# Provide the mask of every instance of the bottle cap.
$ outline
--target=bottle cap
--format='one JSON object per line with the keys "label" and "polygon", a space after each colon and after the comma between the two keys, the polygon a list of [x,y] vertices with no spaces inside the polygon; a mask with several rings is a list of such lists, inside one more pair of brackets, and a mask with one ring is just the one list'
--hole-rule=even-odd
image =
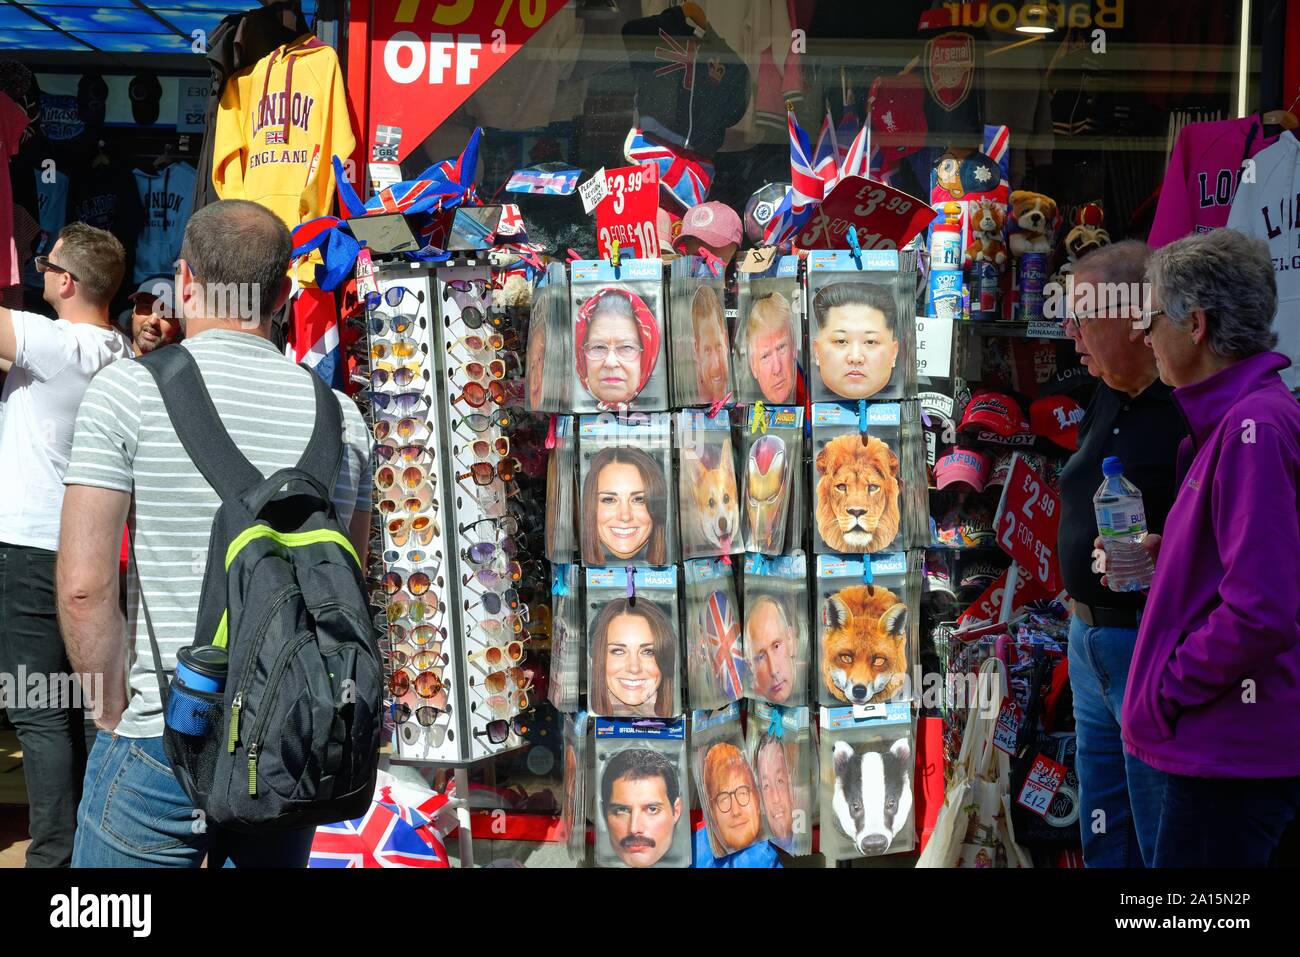
{"label": "bottle cap", "polygon": [[1122,461],[1117,457],[1111,456],[1104,459],[1102,465],[1102,472],[1105,477],[1114,477],[1122,474],[1123,470]]}

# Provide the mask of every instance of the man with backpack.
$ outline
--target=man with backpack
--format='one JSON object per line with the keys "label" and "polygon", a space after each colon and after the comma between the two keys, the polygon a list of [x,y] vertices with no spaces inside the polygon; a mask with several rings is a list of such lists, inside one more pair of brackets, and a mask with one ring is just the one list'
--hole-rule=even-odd
{"label": "man with backpack", "polygon": [[[268,340],[271,318],[289,296],[290,235],[275,214],[254,203],[228,199],[195,212],[185,230],[176,286],[184,343],[108,369],[92,382],[78,416],[67,483],[58,571],[59,618],[75,670],[104,677],[96,743],[88,761],[73,866],[199,866],[207,854],[209,866],[305,866],[315,824],[348,817],[374,776],[380,674],[361,578],[369,535],[369,434],[355,404],[282,355]],[[133,548],[125,622],[118,607],[117,552],[128,514]],[[294,748],[312,767],[289,767]]]}

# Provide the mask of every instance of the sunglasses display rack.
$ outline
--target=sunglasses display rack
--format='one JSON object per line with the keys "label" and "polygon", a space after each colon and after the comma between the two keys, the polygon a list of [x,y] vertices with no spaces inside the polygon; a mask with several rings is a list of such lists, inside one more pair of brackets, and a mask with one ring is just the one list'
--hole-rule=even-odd
{"label": "sunglasses display rack", "polygon": [[521,672],[527,611],[511,587],[521,574],[513,553],[515,540],[500,529],[508,520],[506,483],[513,475],[506,429],[519,383],[510,381],[505,359],[490,354],[488,339],[500,320],[491,309],[491,278],[486,262],[437,268],[381,267],[376,276],[380,291],[368,303],[371,406],[376,441],[375,478],[382,528],[384,610],[378,618],[389,677],[389,709],[394,723],[393,759],[406,763],[463,766],[521,746],[519,714],[528,708],[528,683]]}

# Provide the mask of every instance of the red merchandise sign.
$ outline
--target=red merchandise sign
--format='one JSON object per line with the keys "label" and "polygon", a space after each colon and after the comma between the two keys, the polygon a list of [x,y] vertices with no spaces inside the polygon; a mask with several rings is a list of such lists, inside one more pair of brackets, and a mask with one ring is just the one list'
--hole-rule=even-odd
{"label": "red merchandise sign", "polygon": [[609,256],[611,242],[618,241],[620,248],[620,257],[626,254],[628,258],[657,258],[659,254],[659,242],[656,229],[658,206],[658,169],[653,163],[606,170],[607,195],[598,203],[596,210],[597,235],[599,255],[603,258]]}
{"label": "red merchandise sign", "polygon": [[[959,626],[969,620],[998,621],[1008,578],[1008,568],[958,617],[957,622]],[[1042,587],[1030,577],[1024,566],[1018,564],[1018,578],[1012,601],[1012,611],[1028,602],[1053,598],[1056,591]]]}
{"label": "red merchandise sign", "polygon": [[899,249],[925,228],[938,214],[924,202],[894,188],[857,176],[851,176],[840,182],[815,212],[803,231],[795,240],[795,246],[806,249],[850,249],[846,231],[851,227],[856,228],[861,249]]}
{"label": "red merchandise sign", "polygon": [[1029,579],[1054,595],[1059,589],[1059,567],[1055,550],[1060,513],[1058,497],[1022,456],[1017,454],[1004,487],[995,523],[998,544],[1025,570]]}
{"label": "red merchandise sign", "polygon": [[549,20],[565,6],[566,0],[372,0],[369,49],[370,103],[366,156],[375,140],[378,123],[402,130],[397,159],[403,159],[467,100]]}

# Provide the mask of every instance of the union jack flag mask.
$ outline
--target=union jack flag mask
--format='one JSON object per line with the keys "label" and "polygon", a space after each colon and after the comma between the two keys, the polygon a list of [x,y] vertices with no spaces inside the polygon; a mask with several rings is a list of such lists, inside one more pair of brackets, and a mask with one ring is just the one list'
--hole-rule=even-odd
{"label": "union jack flag mask", "polygon": [[734,606],[729,596],[721,591],[714,591],[708,596],[703,609],[702,631],[709,651],[713,675],[719,692],[731,700],[739,700],[743,695],[743,677],[745,665],[740,640],[740,630],[734,614]]}

